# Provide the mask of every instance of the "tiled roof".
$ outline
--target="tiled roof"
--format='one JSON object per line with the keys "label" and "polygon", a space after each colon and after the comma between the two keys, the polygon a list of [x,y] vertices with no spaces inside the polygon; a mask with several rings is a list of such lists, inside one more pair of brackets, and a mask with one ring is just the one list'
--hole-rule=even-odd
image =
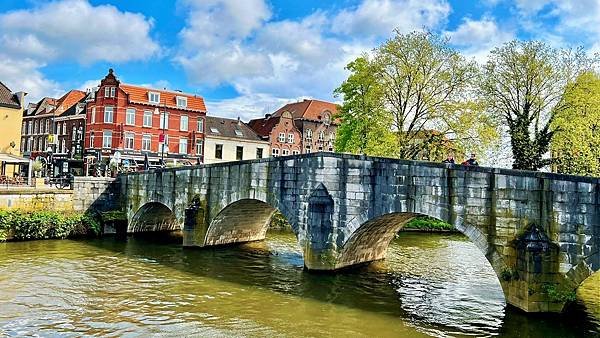
{"label": "tiled roof", "polygon": [[[206,122],[205,135],[208,137],[212,136],[219,137],[235,138],[256,141],[260,141],[261,139],[248,125],[236,119],[230,119],[212,116],[206,116]],[[217,130],[219,132],[213,132],[213,130]]]}
{"label": "tiled roof", "polygon": [[272,130],[275,126],[279,122],[280,118],[279,116],[271,116],[263,118],[256,119],[249,121],[248,126],[258,135],[263,138],[268,138]]}
{"label": "tiled roof", "polygon": [[35,107],[28,116],[39,115],[47,114],[45,107],[50,106],[55,107],[56,105],[57,100],[53,98],[47,97],[43,97],[35,106]]}
{"label": "tiled roof", "polygon": [[21,107],[21,103],[19,101],[17,96],[11,92],[12,91],[1,82],[0,83],[0,106],[19,109]]}
{"label": "tiled roof", "polygon": [[86,94],[85,92],[78,90],[71,90],[65,94],[60,98],[56,102],[56,115],[60,116],[83,99],[85,98]]}
{"label": "tiled roof", "polygon": [[181,109],[177,107],[176,102],[177,104],[176,97],[178,96],[187,98],[187,110],[207,112],[203,97],[175,91],[161,90],[126,84],[120,84],[119,87],[128,94],[129,100],[131,102],[146,104],[149,104],[148,99],[148,92],[156,92],[160,93],[160,107],[165,103],[167,107]]}
{"label": "tiled roof", "polygon": [[[333,103],[319,100],[304,100],[299,102],[287,104],[278,110],[272,115],[276,116],[280,116],[284,111],[289,111],[295,119],[303,119],[315,121],[320,121],[323,117],[324,112],[328,111],[333,116],[337,114],[337,105]],[[337,120],[333,123],[340,123]]]}

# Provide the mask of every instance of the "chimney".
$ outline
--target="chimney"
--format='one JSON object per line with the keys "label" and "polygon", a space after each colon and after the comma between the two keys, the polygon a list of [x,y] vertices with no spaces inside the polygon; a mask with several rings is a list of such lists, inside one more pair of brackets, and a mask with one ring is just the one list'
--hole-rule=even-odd
{"label": "chimney", "polygon": [[24,108],[25,98],[25,96],[28,94],[25,92],[24,92],[21,91],[14,94],[16,95],[18,100],[21,107]]}
{"label": "chimney", "polygon": [[241,125],[241,120],[239,116],[238,115],[237,121],[238,125]]}

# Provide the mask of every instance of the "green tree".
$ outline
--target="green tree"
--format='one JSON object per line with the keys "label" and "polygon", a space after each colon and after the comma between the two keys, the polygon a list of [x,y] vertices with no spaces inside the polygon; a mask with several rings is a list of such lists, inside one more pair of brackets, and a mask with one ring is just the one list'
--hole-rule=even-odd
{"label": "green tree", "polygon": [[600,78],[597,73],[587,72],[579,76],[573,84],[568,85],[562,98],[563,104],[566,108],[558,112],[552,121],[552,128],[555,132],[551,146],[556,171],[560,173],[581,175],[600,176]]}
{"label": "green tree", "polygon": [[451,148],[461,152],[465,150],[479,150],[488,146],[497,139],[495,120],[489,117],[476,100],[474,83],[478,73],[477,65],[449,47],[446,40],[427,32],[417,32],[402,34],[397,31],[393,38],[374,50],[372,58],[364,55],[349,64],[350,77],[334,92],[344,98],[340,116],[342,123],[338,132],[337,150],[410,159],[421,159],[440,160]]}
{"label": "green tree", "polygon": [[543,157],[548,154],[550,144],[555,131],[552,127],[552,122],[556,114],[565,108],[561,99],[564,89],[571,80],[584,69],[588,68],[595,62],[587,58],[583,50],[557,50],[540,41],[518,41],[514,40],[492,50],[484,69],[480,89],[488,108],[493,113],[501,117],[507,127],[510,138],[515,169],[537,170],[551,163],[551,159]]}
{"label": "green tree", "polygon": [[343,96],[344,101],[339,110],[339,115],[342,119],[342,123],[337,131],[336,144],[336,151],[385,156],[393,151],[394,144],[391,129],[391,120],[383,110],[381,95],[381,88],[374,74],[375,70],[373,64],[366,54],[349,63],[346,69],[352,73],[333,94],[337,96]]}

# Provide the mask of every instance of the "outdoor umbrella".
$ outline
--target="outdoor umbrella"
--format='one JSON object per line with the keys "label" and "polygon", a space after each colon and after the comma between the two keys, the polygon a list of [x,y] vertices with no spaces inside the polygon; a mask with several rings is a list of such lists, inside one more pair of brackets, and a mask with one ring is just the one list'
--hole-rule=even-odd
{"label": "outdoor umbrella", "polygon": [[147,153],[145,154],[144,155],[144,170],[148,170],[149,168],[149,161]]}

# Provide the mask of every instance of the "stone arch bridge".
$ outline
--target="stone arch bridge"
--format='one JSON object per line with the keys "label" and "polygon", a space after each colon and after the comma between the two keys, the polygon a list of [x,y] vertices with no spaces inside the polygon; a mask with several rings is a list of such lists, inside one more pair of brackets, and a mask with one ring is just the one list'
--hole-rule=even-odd
{"label": "stone arch bridge", "polygon": [[182,229],[184,238],[183,246],[204,247],[254,241],[264,239],[272,215],[277,209],[289,220],[303,251],[305,267],[310,270],[334,270],[385,258],[387,247],[398,231],[407,221],[418,215],[426,215],[451,223],[479,247],[497,274],[508,303],[529,312],[560,312],[581,282],[600,268],[600,238],[599,179],[543,173],[400,160],[340,154],[320,153],[277,158],[148,171],[119,176],[120,203],[128,215],[128,232],[171,230]]}

